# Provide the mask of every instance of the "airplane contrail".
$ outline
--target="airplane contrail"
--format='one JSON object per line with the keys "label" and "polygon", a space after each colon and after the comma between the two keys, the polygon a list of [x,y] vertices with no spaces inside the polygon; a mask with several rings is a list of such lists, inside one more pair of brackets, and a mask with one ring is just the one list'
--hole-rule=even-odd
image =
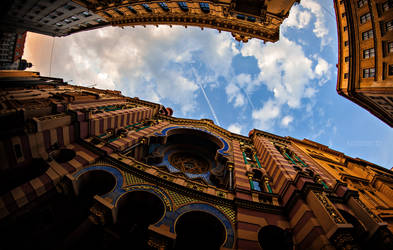
{"label": "airplane contrail", "polygon": [[193,69],[193,73],[194,77],[196,80],[198,84],[201,89],[206,100],[212,114],[214,118],[217,125],[220,126],[221,126],[216,114],[206,93],[204,89],[199,80],[200,79],[196,79],[195,69]]}

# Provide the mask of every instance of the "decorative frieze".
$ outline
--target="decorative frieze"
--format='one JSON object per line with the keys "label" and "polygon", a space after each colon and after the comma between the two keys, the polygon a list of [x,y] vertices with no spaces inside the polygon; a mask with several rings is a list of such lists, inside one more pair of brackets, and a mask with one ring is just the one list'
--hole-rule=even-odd
{"label": "decorative frieze", "polygon": [[344,219],[338,211],[332,204],[325,195],[322,194],[324,193],[316,192],[315,193],[316,197],[320,200],[324,207],[328,212],[329,214],[334,220],[337,224],[344,224],[346,223]]}

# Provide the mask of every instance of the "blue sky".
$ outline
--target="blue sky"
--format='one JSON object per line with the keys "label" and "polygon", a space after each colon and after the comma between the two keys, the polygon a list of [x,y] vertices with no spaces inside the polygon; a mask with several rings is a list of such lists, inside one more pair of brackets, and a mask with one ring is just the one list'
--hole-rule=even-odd
{"label": "blue sky", "polygon": [[[235,41],[229,33],[208,29],[161,26],[157,28],[153,26],[130,28],[110,27],[92,31],[79,33],[63,38],[54,38],[28,33],[24,56],[35,65],[32,70],[40,71],[42,75],[60,77],[73,84],[120,90],[126,95],[160,103],[174,108],[174,116],[198,119],[209,118],[219,125],[234,132],[246,135],[251,129],[255,128],[283,136],[290,136],[300,139],[307,138],[329,146],[350,156],[364,159],[390,169],[393,165],[393,130],[362,108],[338,95],[336,91],[337,35],[333,4],[333,1],[315,0],[302,0],[300,4],[293,7],[288,18],[281,27],[280,41],[268,44],[254,38],[245,44]],[[51,49],[53,45],[52,64],[51,62]]]}

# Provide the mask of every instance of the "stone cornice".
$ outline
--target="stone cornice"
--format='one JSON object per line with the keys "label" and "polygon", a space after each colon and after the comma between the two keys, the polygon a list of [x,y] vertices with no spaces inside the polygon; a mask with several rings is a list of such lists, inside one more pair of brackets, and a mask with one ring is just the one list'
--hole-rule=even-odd
{"label": "stone cornice", "polygon": [[263,131],[256,129],[254,129],[250,131],[249,135],[252,140],[253,140],[255,136],[261,136],[267,138],[271,141],[275,141],[280,142],[285,144],[289,144],[290,143],[286,138],[279,136]]}
{"label": "stone cornice", "polygon": [[158,119],[159,119],[171,122],[172,124],[183,125],[188,125],[202,127],[225,137],[228,138],[241,141],[249,144],[252,143],[249,138],[244,136],[229,132],[228,130],[224,129],[217,125],[212,121],[208,119],[195,120],[191,119],[179,118],[160,115],[159,114]]}

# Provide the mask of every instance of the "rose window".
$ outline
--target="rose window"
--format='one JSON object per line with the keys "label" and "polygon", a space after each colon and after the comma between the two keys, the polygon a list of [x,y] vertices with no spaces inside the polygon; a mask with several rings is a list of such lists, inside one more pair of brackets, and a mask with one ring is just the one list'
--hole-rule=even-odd
{"label": "rose window", "polygon": [[195,174],[199,174],[207,172],[209,169],[209,164],[205,159],[200,156],[193,153],[187,152],[178,152],[171,155],[169,160],[172,166],[178,169],[183,172],[188,173]]}

